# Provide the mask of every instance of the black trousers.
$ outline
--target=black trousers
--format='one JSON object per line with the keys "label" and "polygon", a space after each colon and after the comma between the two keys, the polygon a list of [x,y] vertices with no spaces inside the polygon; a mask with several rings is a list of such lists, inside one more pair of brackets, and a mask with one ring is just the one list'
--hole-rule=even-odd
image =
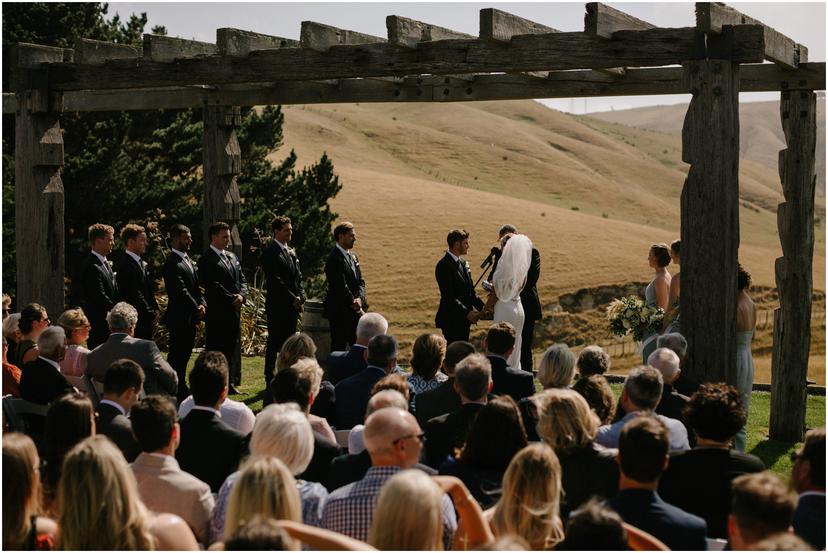
{"label": "black trousers", "polygon": [[265,382],[268,386],[274,375],[277,356],[286,339],[296,332],[298,320],[298,313],[294,310],[292,306],[284,307],[286,306],[274,307],[266,307],[268,333],[264,369]]}
{"label": "black trousers", "polygon": [[183,323],[179,324],[167,325],[169,332],[170,342],[167,360],[178,376],[178,392],[177,394],[179,402],[186,398],[189,394],[186,377],[186,369],[194,346],[197,327],[195,324],[189,324]]}
{"label": "black trousers", "polygon": [[232,313],[223,313],[221,318],[217,317],[212,318],[208,315],[206,322],[205,345],[207,350],[223,352],[229,364],[229,384],[236,386],[241,385],[240,346],[240,316],[238,311],[232,310]]}
{"label": "black trousers", "polygon": [[441,328],[444,338],[446,339],[447,345],[457,341],[469,341],[470,331],[470,325],[457,324],[450,327]]}
{"label": "black trousers", "polygon": [[354,344],[356,340],[356,330],[360,315],[354,311],[349,312],[330,313],[328,317],[329,321],[331,338],[331,351],[342,351],[346,350],[348,346]]}
{"label": "black trousers", "polygon": [[532,350],[534,338],[534,330],[536,321],[528,319],[524,321],[521,337],[521,369],[528,372],[533,372],[533,357]]}

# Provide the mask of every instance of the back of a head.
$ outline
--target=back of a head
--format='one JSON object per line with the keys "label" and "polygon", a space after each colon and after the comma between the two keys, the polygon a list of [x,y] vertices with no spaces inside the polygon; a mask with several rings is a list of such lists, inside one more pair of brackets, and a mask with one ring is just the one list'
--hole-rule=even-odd
{"label": "back of a head", "polygon": [[558,452],[573,448],[583,448],[589,446],[595,438],[600,422],[583,397],[572,389],[552,388],[542,392],[535,397],[538,414],[537,432],[544,442]]}
{"label": "back of a head", "polygon": [[663,377],[659,371],[649,366],[639,366],[630,370],[624,385],[624,389],[633,405],[642,410],[653,410],[658,404],[661,398],[663,387]]}
{"label": "back of a head", "polygon": [[150,395],[138,401],[130,410],[130,419],[133,433],[141,447],[142,451],[149,453],[163,449],[169,444],[177,418],[176,408],[169,399],[161,395]]}
{"label": "back of a head", "polygon": [[31,514],[38,512],[40,500],[37,474],[38,456],[35,445],[31,438],[22,433],[9,432],[3,434],[3,456],[2,460],[3,482],[3,550],[23,550],[26,534],[26,525]]}
{"label": "back of a head", "polygon": [[397,356],[397,342],[394,335],[378,335],[371,339],[368,345],[367,364],[385,369]]}
{"label": "back of a head", "polygon": [[131,304],[122,301],[116,304],[108,313],[106,319],[111,332],[122,332],[127,333],[137,324],[138,318],[138,312]]}
{"label": "back of a head", "polygon": [[311,337],[307,334],[301,332],[297,332],[287,338],[283,344],[277,357],[276,368],[276,373],[292,366],[301,358],[315,358],[317,348]]}
{"label": "back of a head", "polygon": [[579,378],[572,386],[572,390],[583,396],[589,406],[598,417],[600,424],[610,424],[615,414],[616,406],[616,400],[613,391],[605,377],[597,374]]}
{"label": "back of a head", "polygon": [[44,329],[37,339],[37,347],[41,356],[57,361],[61,350],[65,345],[66,335],[64,329],[59,326],[51,326]]}
{"label": "back of a head", "polygon": [[376,336],[386,334],[388,329],[388,322],[380,313],[370,312],[361,316],[357,324],[356,334],[357,340],[366,343]]}
{"label": "back of a head", "polygon": [[416,426],[416,420],[412,421],[413,417],[406,410],[393,407],[386,407],[376,411],[367,418],[363,432],[364,445],[370,454],[378,453],[390,447],[393,441],[412,432]]}
{"label": "back of a head", "polygon": [[667,333],[657,337],[657,348],[666,348],[671,350],[678,355],[680,359],[684,359],[686,355],[688,344],[686,339],[681,333]]}
{"label": "back of a head", "polygon": [[216,351],[203,351],[196,359],[189,375],[190,387],[195,405],[212,407],[218,403],[224,390],[228,386],[229,371],[227,361],[223,353]]}
{"label": "back of a head", "polygon": [[729,442],[746,423],[746,415],[741,395],[737,389],[724,383],[707,383],[700,386],[690,399],[684,410],[685,421],[694,431],[698,437],[719,442]]}
{"label": "back of a head", "polygon": [[3,331],[3,335],[6,339],[10,340],[15,336],[15,332],[19,332],[19,322],[21,317],[21,313],[12,313],[4,320],[2,325]]}
{"label": "back of a head", "polygon": [[443,371],[449,375],[453,375],[456,365],[468,356],[472,354],[476,353],[476,349],[470,342],[464,341],[456,341],[447,345],[443,366]]}
{"label": "back of a head", "polygon": [[455,384],[460,395],[470,401],[479,401],[486,397],[489,390],[489,384],[491,380],[491,363],[483,354],[472,354],[467,356],[456,365],[455,370]]}
{"label": "back of a head", "polygon": [[774,534],[763,539],[752,546],[752,550],[763,551],[809,551],[813,549],[808,543],[794,533],[786,531]]}
{"label": "back of a head", "polygon": [[314,438],[310,423],[305,415],[295,403],[270,404],[257,415],[250,441],[250,451],[252,457],[275,457],[281,460],[293,475],[301,474],[307,467],[313,455]]}
{"label": "back of a head", "polygon": [[34,303],[30,303],[23,308],[20,313],[20,317],[18,325],[20,330],[24,335],[29,333],[33,330],[34,323],[42,320],[44,309],[40,304]]}
{"label": "back of a head", "polygon": [[554,344],[545,351],[540,362],[538,372],[538,380],[544,388],[564,388],[569,386],[572,382],[575,372],[576,357],[566,344]]}
{"label": "back of a head", "polygon": [[665,462],[669,452],[669,432],[662,422],[653,416],[645,415],[640,415],[626,424],[621,432],[619,440],[620,471],[629,479],[642,483],[652,483],[660,477],[665,467]]}
{"label": "back of a head", "polygon": [[379,392],[385,390],[393,390],[399,392],[405,399],[407,403],[410,399],[410,391],[408,381],[406,375],[395,373],[391,373],[382,378],[373,385],[370,392],[372,397]]}
{"label": "back of a head", "polygon": [[408,401],[401,393],[396,390],[390,389],[385,389],[377,392],[369,399],[366,410],[366,418],[378,410],[388,407],[395,407],[404,411],[408,409]]}
{"label": "back of a head", "polygon": [[582,349],[578,357],[577,362],[578,371],[582,378],[595,374],[603,375],[609,371],[611,367],[611,358],[599,345],[589,345]]}
{"label": "back of a head", "polygon": [[480,469],[498,471],[505,471],[515,454],[527,445],[527,438],[520,412],[514,400],[509,395],[503,395],[489,402],[480,409],[469,428],[460,458],[463,462]]}
{"label": "back of a head", "polygon": [[671,385],[679,374],[680,368],[680,359],[675,352],[668,348],[658,348],[651,353],[646,361],[648,365],[658,370],[662,375],[664,384]]}
{"label": "back of a head", "polygon": [[570,514],[567,524],[564,541],[555,548],[559,550],[582,551],[602,551],[627,550],[627,537],[622,518],[612,509],[605,504],[595,499],[592,499]]}
{"label": "back of a head", "polygon": [[807,461],[810,465],[809,477],[811,485],[818,489],[825,490],[826,478],[826,429],[823,425],[823,427],[812,429],[807,432],[802,450],[801,457],[803,461]]}
{"label": "back of a head", "polygon": [[442,519],[442,492],[439,487],[428,475],[418,470],[404,470],[391,477],[383,486],[378,498],[367,542],[379,550],[433,550],[442,549],[443,524]]}
{"label": "back of a head", "polygon": [[298,545],[283,528],[281,528],[275,519],[256,515],[251,520],[240,526],[234,534],[224,542],[224,551],[274,551],[299,550]]}
{"label": "back of a head", "polygon": [[67,452],[78,443],[94,433],[94,409],[91,402],[83,393],[73,392],[62,396],[50,404],[46,417],[44,440],[44,457],[47,463],[45,472],[48,486],[56,486],[60,478],[63,459]]}
{"label": "back of a head", "polygon": [[120,396],[129,389],[134,389],[139,392],[143,385],[145,377],[144,372],[140,365],[133,361],[128,359],[120,359],[111,364],[105,375],[104,386],[104,394]]}
{"label": "back of a head", "polygon": [[310,380],[304,377],[296,368],[290,367],[277,372],[274,376],[270,384],[270,389],[274,402],[278,404],[287,403],[296,403],[303,411],[308,408],[311,394],[312,393]]}
{"label": "back of a head", "polygon": [[491,354],[503,356],[514,347],[516,336],[516,331],[513,325],[505,321],[501,321],[491,325],[487,331],[486,342],[487,351]]}
{"label": "back of a head", "polygon": [[434,334],[425,334],[418,337],[413,344],[412,351],[411,365],[413,373],[426,380],[432,379],[439,370],[443,362],[446,350],[446,340],[441,336]]}
{"label": "back of a head", "polygon": [[731,494],[731,513],[739,529],[743,541],[749,545],[776,533],[786,531],[792,522],[796,502],[787,485],[776,475],[768,471],[740,476],[733,480]]}

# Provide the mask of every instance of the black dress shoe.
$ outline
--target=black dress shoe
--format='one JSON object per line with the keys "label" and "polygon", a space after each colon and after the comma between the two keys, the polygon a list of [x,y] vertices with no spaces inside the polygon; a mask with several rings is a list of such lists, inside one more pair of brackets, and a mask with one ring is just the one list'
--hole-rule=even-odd
{"label": "black dress shoe", "polygon": [[231,384],[228,388],[228,395],[238,395],[242,393],[235,387],[235,386]]}

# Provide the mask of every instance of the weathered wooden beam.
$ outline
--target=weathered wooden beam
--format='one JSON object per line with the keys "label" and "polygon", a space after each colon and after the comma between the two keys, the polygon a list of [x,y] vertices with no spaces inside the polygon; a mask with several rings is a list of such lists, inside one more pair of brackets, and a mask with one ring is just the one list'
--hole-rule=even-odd
{"label": "weathered wooden beam", "polygon": [[143,57],[154,62],[171,62],[171,61],[215,55],[217,52],[217,48],[215,44],[160,35],[145,34],[143,37]]}
{"label": "weathered wooden beam", "polygon": [[218,28],[216,44],[218,54],[223,55],[243,57],[254,51],[259,50],[283,48],[299,47],[299,41],[280,37],[273,36],[242,30],[230,28]]}
{"label": "weathered wooden beam", "polygon": [[591,2],[586,4],[586,12],[584,22],[584,32],[590,35],[610,39],[615,32],[625,30],[646,30],[655,28],[655,25],[650,24],[604,4],[596,2]]}
{"label": "weathered wooden beam", "polygon": [[479,38],[486,40],[502,42],[509,42],[513,36],[528,34],[543,34],[561,32],[556,29],[540,24],[494,8],[480,9],[479,24]]}
{"label": "weathered wooden beam", "polygon": [[682,291],[680,299],[681,329],[688,342],[687,359],[681,376],[691,382],[725,382],[736,386],[735,357],[736,352],[735,325],[737,262],[739,239],[739,119],[738,112],[739,66],[724,60],[691,61],[683,66],[692,97],[682,131],[682,158],[690,167],[681,195]]}
{"label": "weathered wooden beam", "polygon": [[468,34],[455,31],[427,23],[400,16],[391,15],[386,17],[386,23],[388,42],[396,45],[408,47],[416,47],[418,43],[430,41],[454,39],[466,39],[475,37]]}
{"label": "weathered wooden beam", "polygon": [[16,43],[3,50],[3,68],[4,80],[9,83],[10,91],[31,90],[37,90],[39,94],[48,90],[47,72],[43,70],[41,66],[46,63],[67,62],[74,62],[74,50],[26,43]]}
{"label": "weathered wooden beam", "polygon": [[785,201],[778,206],[778,227],[783,256],[776,260],[776,282],[779,293],[780,308],[774,312],[774,337],[772,359],[771,384],[770,439],[792,442],[802,441],[805,427],[807,377],[810,351],[811,321],[811,307],[813,283],[814,213],[816,132],[816,95],[811,91],[784,91],[781,97],[780,112],[787,148],[779,152],[779,169]]}
{"label": "weathered wooden beam", "polygon": [[[715,2],[697,2],[696,7],[696,25],[699,30],[713,34],[721,33],[724,26],[731,25],[757,25],[762,26],[764,32],[765,50],[765,58],[788,68],[796,68],[800,61],[800,51],[796,42],[774,29],[755,19],[743,14],[737,10],[723,3]],[[807,51],[804,57],[807,61]]]}
{"label": "weathered wooden beam", "polygon": [[371,35],[343,29],[311,21],[303,21],[301,24],[300,43],[301,47],[318,52],[327,52],[332,46],[341,45],[381,44],[387,42],[385,38],[378,37]]}
{"label": "weathered wooden beam", "polygon": [[121,59],[140,58],[142,54],[141,50],[134,46],[109,42],[81,38],[76,40],[74,44],[75,55],[74,62],[93,65],[98,64],[103,64],[106,60],[115,59]]}

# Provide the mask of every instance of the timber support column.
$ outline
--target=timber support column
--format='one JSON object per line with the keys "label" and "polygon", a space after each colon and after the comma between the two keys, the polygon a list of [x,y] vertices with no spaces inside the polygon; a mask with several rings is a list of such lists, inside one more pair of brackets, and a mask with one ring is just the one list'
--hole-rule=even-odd
{"label": "timber support column", "polygon": [[684,63],[684,78],[692,96],[682,131],[682,158],[690,167],[681,196],[681,224],[682,258],[680,309],[681,313],[681,330],[689,342],[684,374],[692,382],[724,381],[735,385],[735,306],[737,287],[737,261],[739,241],[739,120],[738,115],[739,65],[723,60],[701,60]]}
{"label": "timber support column", "polygon": [[777,221],[783,256],[776,259],[775,270],[780,306],[774,313],[774,335],[771,380],[770,439],[786,441],[801,441],[804,435],[811,323],[812,273],[814,234],[815,154],[816,142],[816,94],[809,90],[782,91],[780,106],[780,112],[787,148],[779,152],[779,169],[785,201],[779,205]]}
{"label": "timber support column", "polygon": [[208,226],[217,221],[223,221],[231,225],[231,244],[229,249],[241,260],[242,254],[241,240],[238,229],[238,222],[240,218],[240,195],[237,183],[237,177],[241,168],[241,153],[235,130],[241,126],[240,108],[227,106],[208,106],[203,109],[204,136],[203,153],[203,166],[205,185],[203,210],[204,216],[204,228],[203,233],[205,249],[209,244]]}

